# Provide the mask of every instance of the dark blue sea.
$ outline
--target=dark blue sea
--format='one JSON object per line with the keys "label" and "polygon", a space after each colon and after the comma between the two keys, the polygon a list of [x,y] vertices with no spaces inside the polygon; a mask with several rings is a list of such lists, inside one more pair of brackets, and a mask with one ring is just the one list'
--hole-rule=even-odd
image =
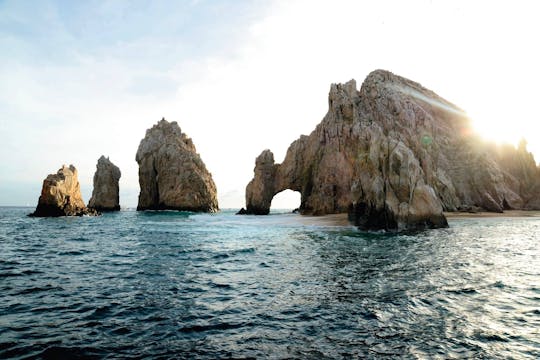
{"label": "dark blue sea", "polygon": [[307,221],[299,215],[285,213],[266,216],[236,216],[228,210],[218,214],[195,214],[176,212],[139,212],[128,210],[96,217],[66,218],[28,218],[29,208],[0,208],[0,358],[193,359],[263,358],[338,359],[425,358],[540,359],[540,218],[491,218],[450,220],[450,228],[403,235],[358,232],[353,226]]}

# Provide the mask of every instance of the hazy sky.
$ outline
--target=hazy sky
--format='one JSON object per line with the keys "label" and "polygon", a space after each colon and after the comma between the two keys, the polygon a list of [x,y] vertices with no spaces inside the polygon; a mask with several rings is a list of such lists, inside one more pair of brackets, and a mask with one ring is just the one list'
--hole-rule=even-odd
{"label": "hazy sky", "polygon": [[[289,144],[301,134],[309,134],[326,114],[329,84],[355,78],[359,85],[370,71],[381,68],[415,80],[466,110],[472,117],[478,130],[487,137],[515,142],[524,135],[538,162],[540,158],[540,130],[538,110],[540,76],[538,43],[540,6],[534,1],[293,1],[188,0],[176,1],[0,1],[0,205],[36,205],[43,179],[64,164],[74,164],[78,169],[85,202],[89,200],[96,161],[103,153],[121,168],[121,206],[135,206],[139,189],[135,153],[145,131],[163,117],[177,122],[193,141],[215,180],[221,209],[244,206],[244,187],[252,177],[255,157],[266,148],[272,149],[278,162],[282,160]],[[298,206],[299,199],[282,197],[276,206]]]}

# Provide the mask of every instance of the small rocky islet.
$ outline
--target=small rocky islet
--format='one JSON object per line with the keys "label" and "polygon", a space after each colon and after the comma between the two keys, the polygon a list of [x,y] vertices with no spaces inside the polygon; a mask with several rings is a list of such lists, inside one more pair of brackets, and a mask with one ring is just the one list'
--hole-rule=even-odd
{"label": "small rocky islet", "polygon": [[[139,180],[141,188],[137,210],[174,210],[200,212],[215,212],[219,210],[216,187],[211,175],[197,152],[192,140],[182,131],[176,122],[168,122],[164,118],[147,131],[146,135],[141,141],[135,158],[139,166]],[[43,217],[97,215],[105,211],[120,211],[119,198],[119,180],[121,176],[121,170],[103,155],[98,160],[94,177],[92,196],[87,207],[82,199],[76,169],[73,165],[62,167],[57,174],[51,174],[43,182],[42,192],[35,212],[30,216]]]}
{"label": "small rocky islet", "polygon": [[[256,158],[253,178],[246,188],[246,207],[238,213],[262,215],[269,213],[272,197],[287,188],[301,193],[300,213],[316,215],[348,213],[351,221],[361,229],[396,231],[448,227],[444,212],[485,210],[495,212],[512,209],[540,210],[540,169],[523,141],[518,147],[498,145],[485,141],[472,131],[470,120],[463,110],[417,83],[383,70],[376,70],[368,75],[358,91],[354,79],[344,84],[331,84],[329,96],[329,109],[322,121],[309,136],[303,135],[291,144],[282,163],[276,164],[271,150],[265,150]],[[163,119],[147,131],[138,148],[136,158],[139,168],[140,193],[137,210],[180,210],[202,212],[214,212],[219,210],[215,183],[191,140],[176,123]],[[56,216],[89,215],[119,209],[118,186],[121,171],[103,155],[98,161],[92,197],[87,208],[82,200],[75,167],[64,167],[46,178],[34,216]]]}
{"label": "small rocky islet", "polygon": [[102,155],[98,160],[96,167],[96,171],[93,180],[93,192],[89,202],[88,206],[102,212],[105,211],[116,211],[120,210],[119,197],[119,180],[121,176],[121,172],[119,168],[111,162],[109,158]]}
{"label": "small rocky islet", "polygon": [[86,207],[81,195],[77,169],[72,165],[68,166],[64,165],[54,174],[49,174],[43,182],[42,190],[38,202],[36,209],[30,216],[37,217],[81,216],[86,215],[98,215],[99,213],[94,209]]}
{"label": "small rocky islet", "polygon": [[177,122],[168,122],[164,118],[151,128],[147,130],[146,135],[141,141],[136,154],[136,160],[139,165],[139,176],[140,192],[137,210],[174,210],[200,212],[215,212],[219,210],[216,187],[211,175],[197,152],[192,140],[186,134],[182,132]]}

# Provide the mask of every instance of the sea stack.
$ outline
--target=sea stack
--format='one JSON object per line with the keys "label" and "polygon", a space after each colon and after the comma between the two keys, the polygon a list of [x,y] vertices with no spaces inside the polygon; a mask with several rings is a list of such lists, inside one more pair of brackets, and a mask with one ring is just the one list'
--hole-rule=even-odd
{"label": "sea stack", "polygon": [[78,178],[78,173],[76,169],[73,165],[67,166],[63,165],[56,174],[51,174],[44,180],[40,197],[35,212],[29,215],[37,217],[81,216],[84,215],[97,215],[98,213],[94,210],[86,207],[82,198]]}
{"label": "sea stack", "polygon": [[176,122],[168,122],[164,118],[146,132],[145,136],[141,141],[136,156],[136,160],[139,165],[139,174],[140,192],[137,210],[173,210],[203,212],[214,212],[218,210],[217,192],[212,176],[201,159],[192,141],[180,128]]}
{"label": "sea stack", "polygon": [[93,191],[88,206],[99,211],[116,211],[120,210],[119,199],[119,180],[121,176],[120,169],[104,156],[101,156],[98,160],[93,180]]}
{"label": "sea stack", "polygon": [[[302,136],[290,145],[283,163],[275,165],[272,152],[265,149],[257,159],[253,178],[246,188],[246,214],[267,214],[274,195],[286,189],[301,192],[300,213],[317,215],[348,212],[351,220],[361,229],[374,230],[382,229],[396,231],[444,227],[448,225],[443,211],[457,211],[475,208],[501,213],[504,209],[533,209],[539,207],[540,172],[532,156],[523,147],[504,149],[483,140],[472,131],[470,120],[464,111],[419,84],[383,70],[376,70],[368,75],[358,91],[354,79],[344,84],[331,84],[329,96],[329,109],[322,121],[309,136]],[[509,159],[520,159],[518,163]]]}

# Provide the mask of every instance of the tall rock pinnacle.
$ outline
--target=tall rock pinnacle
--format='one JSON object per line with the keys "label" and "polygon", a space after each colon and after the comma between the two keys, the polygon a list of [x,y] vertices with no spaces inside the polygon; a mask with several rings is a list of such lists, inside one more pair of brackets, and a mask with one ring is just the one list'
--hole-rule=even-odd
{"label": "tall rock pinnacle", "polygon": [[217,192],[213,179],[197,152],[192,140],[183,133],[176,122],[169,122],[163,119],[147,131],[145,138],[141,140],[136,156],[136,160],[139,165],[139,174],[140,192],[137,210],[161,210],[165,209],[204,212],[213,212],[218,210]]}
{"label": "tall rock pinnacle", "polygon": [[93,180],[93,190],[92,197],[90,198],[88,206],[99,211],[115,211],[120,209],[119,200],[119,180],[121,176],[120,169],[112,163],[109,159],[102,155],[98,160],[95,174]]}

